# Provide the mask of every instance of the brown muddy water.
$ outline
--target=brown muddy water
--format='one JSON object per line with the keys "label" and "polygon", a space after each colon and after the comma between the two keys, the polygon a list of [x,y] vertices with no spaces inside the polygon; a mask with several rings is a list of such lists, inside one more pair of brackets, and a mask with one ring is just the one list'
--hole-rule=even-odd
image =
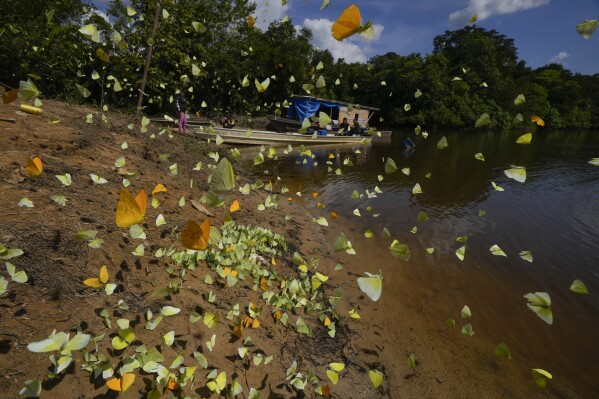
{"label": "brown muddy water", "polygon": [[[599,156],[599,132],[536,132],[530,145],[517,145],[518,132],[496,133],[492,132],[431,134],[428,138],[417,137],[415,152],[405,151],[402,139],[415,134],[396,132],[392,143],[386,146],[311,148],[314,159],[300,155],[296,149],[287,155],[277,148],[277,159],[267,159],[263,165],[246,165],[265,181],[275,176],[282,178],[273,188],[276,193],[285,185],[291,192],[280,195],[283,202],[290,195],[310,212],[326,215],[329,222],[331,248],[338,233],[343,229],[363,260],[350,265],[356,275],[382,270],[384,277],[382,304],[375,310],[392,325],[403,321],[398,303],[413,310],[412,322],[439,332],[436,339],[453,344],[458,354],[473,345],[477,348],[472,356],[436,359],[442,363],[465,362],[462,366],[472,370],[465,377],[496,385],[458,393],[451,397],[480,397],[481,392],[494,392],[487,397],[520,397],[539,390],[530,376],[530,368],[543,368],[554,375],[543,394],[558,397],[599,397],[599,224],[599,168],[587,162]],[[507,343],[519,368],[512,381],[484,378],[484,374],[501,376],[502,363],[493,360],[493,349],[500,342]],[[523,294],[546,291],[551,297],[554,322],[550,326],[528,309]],[[388,248],[393,237],[409,245],[412,257],[406,263],[392,258]],[[523,184],[509,178],[503,172],[512,165],[526,167],[527,177]],[[575,279],[581,279],[589,289],[590,295],[579,295],[568,289]],[[391,174],[385,174],[384,167],[387,156],[394,160],[400,170]],[[476,335],[470,337],[460,334],[460,329],[469,321]],[[318,213],[311,192],[319,193],[317,201],[326,205],[325,212]],[[435,145],[444,134],[448,139],[449,147],[439,151]],[[461,319],[460,310],[467,304],[473,313],[470,319]],[[531,264],[519,256],[520,251],[531,251],[534,260]],[[489,250],[497,244],[507,256],[494,256]],[[461,262],[454,252],[465,244],[465,259]],[[448,392],[431,389],[422,395],[434,397]],[[449,317],[457,321],[453,332],[444,323]],[[423,192],[414,196],[411,190],[418,182]],[[423,222],[416,221],[421,210],[430,218]],[[368,239],[362,234],[369,228],[375,237]],[[391,238],[382,237],[383,227],[391,232]],[[383,192],[369,198],[367,191],[374,194],[376,186]],[[329,213],[333,209],[340,218],[332,221]],[[469,237],[465,243],[455,241],[460,235]],[[474,154],[484,154],[485,162],[475,159]],[[514,383],[526,385],[525,391],[513,387]],[[354,191],[364,194],[358,199],[351,199]],[[401,168],[410,168],[409,176],[401,172]],[[494,190],[492,181],[505,190]],[[435,248],[431,255],[426,248]]]}

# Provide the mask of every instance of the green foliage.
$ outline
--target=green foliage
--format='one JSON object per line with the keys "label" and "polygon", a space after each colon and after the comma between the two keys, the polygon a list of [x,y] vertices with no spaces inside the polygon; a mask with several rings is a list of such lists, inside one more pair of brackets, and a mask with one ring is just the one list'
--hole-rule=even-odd
{"label": "green foliage", "polygon": [[[329,51],[315,48],[310,44],[313,35],[308,29],[296,30],[292,20],[271,23],[265,30],[247,27],[246,17],[255,11],[255,4],[247,1],[189,0],[170,1],[112,0],[107,11],[112,23],[107,22],[82,0],[7,2],[0,13],[0,81],[15,88],[31,74],[40,76],[35,83],[44,96],[134,110],[147,52],[151,43],[153,54],[145,92],[144,113],[154,115],[173,115],[174,96],[178,90],[185,90],[190,112],[217,116],[229,112],[250,117],[285,112],[282,102],[292,94],[307,94],[379,107],[382,111],[370,123],[377,125],[381,116],[386,125],[472,128],[480,115],[488,113],[492,123],[480,129],[508,129],[514,127],[514,115],[521,113],[526,124],[531,114],[540,115],[551,128],[599,128],[599,77],[574,74],[555,63],[533,70],[519,59],[515,41],[498,32],[471,25],[435,36],[433,53],[422,56],[418,54],[401,55],[390,53],[374,56],[368,64],[350,63],[343,59],[335,60]],[[245,76],[249,82],[270,80],[269,88],[260,94],[252,84],[242,85]],[[149,43],[156,11],[159,16],[155,40]],[[515,106],[513,99],[523,93],[527,102]],[[129,17],[126,3],[137,12]]]}

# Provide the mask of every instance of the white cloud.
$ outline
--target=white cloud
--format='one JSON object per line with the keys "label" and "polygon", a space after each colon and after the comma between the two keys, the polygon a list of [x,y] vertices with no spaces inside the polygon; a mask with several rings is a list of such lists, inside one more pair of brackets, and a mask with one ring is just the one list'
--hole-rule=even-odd
{"label": "white cloud", "polygon": [[450,14],[449,19],[449,24],[460,25],[467,24],[472,16],[477,15],[478,20],[484,20],[494,15],[498,15],[514,13],[520,11],[541,7],[549,4],[550,0],[470,0],[468,6],[461,10],[456,11]]}
{"label": "white cloud", "polygon": [[263,30],[266,30],[271,22],[282,19],[282,17],[286,15],[288,9],[288,5],[283,6],[281,0],[255,0],[253,1],[257,6],[254,15],[256,19],[256,26]]}
{"label": "white cloud", "polygon": [[93,15],[97,15],[104,19],[106,22],[110,23],[110,20],[107,14],[99,9],[91,9],[84,15],[83,20],[84,22],[85,20]]}
{"label": "white cloud", "polygon": [[[346,62],[351,63],[357,62],[362,63],[366,62],[368,58],[367,54],[372,50],[370,44],[371,40],[355,35],[343,41],[338,41],[331,35],[331,29],[333,21],[326,19],[305,19],[302,26],[311,30],[313,34],[312,44],[316,47],[322,50],[329,50],[336,61],[342,57]],[[380,36],[385,26],[376,24],[372,26],[374,27],[375,35],[372,41],[376,41]]]}
{"label": "white cloud", "polygon": [[567,52],[563,51],[561,51],[556,55],[552,57],[550,61],[551,63],[564,64],[565,60],[570,56]]}
{"label": "white cloud", "polygon": [[[96,0],[92,1],[93,6],[94,4],[98,9],[102,10],[106,10],[107,9],[110,2],[110,0]],[[127,3],[129,2],[124,2]]]}

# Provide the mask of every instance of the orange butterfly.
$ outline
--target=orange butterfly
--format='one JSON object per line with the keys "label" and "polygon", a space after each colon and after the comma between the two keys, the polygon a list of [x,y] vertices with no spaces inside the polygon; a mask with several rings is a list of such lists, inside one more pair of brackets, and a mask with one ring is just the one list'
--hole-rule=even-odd
{"label": "orange butterfly", "polygon": [[147,195],[144,189],[141,189],[135,198],[125,189],[121,189],[116,211],[116,223],[118,227],[128,227],[132,225],[140,223],[144,219],[147,203]]}
{"label": "orange butterfly", "polygon": [[268,287],[268,281],[263,275],[260,280],[260,287],[263,291],[267,291]]}
{"label": "orange butterfly", "polygon": [[186,228],[182,231],[181,236],[181,240],[184,247],[189,249],[198,250],[203,250],[207,248],[209,240],[210,234],[210,221],[211,220],[207,219],[200,225],[193,221],[188,221]]}
{"label": "orange butterfly", "polygon": [[356,33],[360,30],[361,24],[361,17],[360,10],[356,6],[352,4],[341,13],[337,20],[332,27],[332,34],[334,38],[340,41]]}
{"label": "orange butterfly", "polygon": [[43,167],[41,159],[38,157],[34,157],[36,158],[31,158],[27,160],[26,174],[30,177],[35,177],[39,176],[42,172],[43,171]]}
{"label": "orange butterfly", "polygon": [[242,324],[243,327],[248,328],[252,327],[251,328],[255,329],[259,328],[260,324],[259,320],[258,319],[254,319],[246,315],[241,324]]}
{"label": "orange butterfly", "polygon": [[240,205],[238,200],[234,200],[230,207],[230,212],[233,213],[239,210],[240,209]]}
{"label": "orange butterfly", "polygon": [[100,288],[104,286],[108,281],[109,277],[107,269],[105,265],[101,267],[99,277],[85,279],[83,283],[88,286],[95,288]]}
{"label": "orange butterfly", "polygon": [[3,94],[3,103],[8,104],[15,101],[18,97],[19,90],[17,89],[13,89]]}
{"label": "orange butterfly", "polygon": [[543,119],[542,119],[538,116],[534,114],[531,117],[531,122],[535,123],[539,126],[545,126],[545,123]]}
{"label": "orange butterfly", "polygon": [[170,377],[168,382],[167,385],[167,389],[171,390],[172,391],[176,390],[179,388],[179,384],[177,382],[174,378]]}
{"label": "orange butterfly", "polygon": [[131,373],[124,373],[121,378],[112,378],[106,382],[106,386],[112,390],[122,392],[127,390],[133,383],[135,379],[135,374]]}
{"label": "orange butterfly", "polygon": [[230,267],[225,267],[224,270],[225,277],[226,276],[230,274],[234,276],[235,278],[238,274],[238,272],[234,270],[233,271]]}
{"label": "orange butterfly", "polygon": [[164,185],[160,183],[158,183],[155,187],[152,192],[152,196],[153,196],[158,193],[165,192],[167,192],[168,191]]}

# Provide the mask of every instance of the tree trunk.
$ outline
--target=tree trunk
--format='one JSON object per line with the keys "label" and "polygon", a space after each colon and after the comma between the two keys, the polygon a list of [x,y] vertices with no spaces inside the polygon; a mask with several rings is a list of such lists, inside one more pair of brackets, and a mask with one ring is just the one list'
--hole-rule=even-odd
{"label": "tree trunk", "polygon": [[152,56],[153,46],[157,29],[159,19],[161,11],[161,3],[157,2],[156,11],[151,34],[151,37],[149,41],[151,44],[149,46],[145,64],[144,69],[138,100],[137,106],[135,114],[135,118],[136,122],[139,122],[141,113],[144,94],[146,83]]}

